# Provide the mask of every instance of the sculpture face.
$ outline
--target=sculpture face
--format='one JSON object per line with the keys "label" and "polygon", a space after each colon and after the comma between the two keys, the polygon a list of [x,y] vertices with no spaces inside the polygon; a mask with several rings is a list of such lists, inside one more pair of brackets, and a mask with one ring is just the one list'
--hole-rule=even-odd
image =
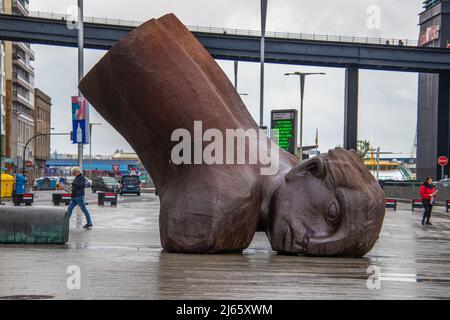
{"label": "sculpture face", "polygon": [[268,234],[274,250],[287,253],[323,256],[338,255],[363,255],[371,249],[377,240],[384,216],[384,196],[378,184],[367,169],[363,166],[356,153],[340,149],[330,150],[328,155],[312,159],[292,169],[286,176],[285,181],[281,184],[272,197],[268,225]]}

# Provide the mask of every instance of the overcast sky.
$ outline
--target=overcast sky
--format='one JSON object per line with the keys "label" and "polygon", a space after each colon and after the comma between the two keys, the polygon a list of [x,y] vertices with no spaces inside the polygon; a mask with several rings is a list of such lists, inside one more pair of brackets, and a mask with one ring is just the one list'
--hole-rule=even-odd
{"label": "overcast sky", "polygon": [[[303,33],[418,39],[418,15],[421,11],[422,0],[397,0],[394,5],[392,0],[331,0],[311,1],[289,0],[269,0],[267,22],[267,30]],[[360,89],[359,138],[369,140],[375,147],[380,146],[383,150],[402,153],[408,156],[413,145],[417,114],[417,74],[408,73],[362,70],[360,74]],[[266,108],[265,121],[267,125],[271,109],[298,108],[299,102],[298,80],[282,76],[286,71],[327,72],[326,76],[309,77],[306,86],[304,121],[304,144],[313,144],[317,127],[319,131],[320,150],[325,151],[343,143],[344,91],[344,69],[266,64],[265,104]],[[173,12],[187,25],[211,26],[258,30],[260,26],[259,0],[224,0],[220,1],[202,0],[154,0],[150,1],[84,0],[85,16],[116,18],[143,21]],[[52,126],[55,132],[67,132],[71,130],[70,96],[77,94],[77,50],[72,48],[33,45],[36,55],[34,63],[36,76],[35,85],[52,97]],[[111,154],[117,149],[133,151],[127,142],[91,108],[91,121],[103,124],[94,128],[92,149],[94,154]],[[240,63],[238,92],[249,94],[242,98],[258,123],[259,107],[259,65],[255,63]],[[47,12],[66,13],[70,6],[76,5],[77,0],[30,0],[30,10]],[[66,137],[53,137],[51,149],[63,153],[76,153],[76,146],[69,144]],[[380,8],[380,29],[368,29],[367,22],[372,16],[367,13],[368,8],[375,5]],[[105,51],[85,50],[85,68],[86,72],[104,55]],[[229,77],[233,79],[233,62],[219,61],[220,65]]]}

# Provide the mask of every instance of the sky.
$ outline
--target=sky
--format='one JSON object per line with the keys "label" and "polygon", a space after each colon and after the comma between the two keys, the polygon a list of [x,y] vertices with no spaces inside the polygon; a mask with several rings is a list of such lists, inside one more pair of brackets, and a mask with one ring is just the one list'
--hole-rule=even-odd
{"label": "sky", "polygon": [[[422,0],[397,0],[394,6],[392,0],[332,0],[310,1],[288,0],[268,0],[267,31],[412,39],[418,40],[418,15],[421,11]],[[269,122],[271,109],[290,109],[299,107],[299,87],[297,78],[283,76],[287,72],[299,71],[306,72],[326,72],[324,76],[309,77],[305,87],[303,145],[313,145],[317,127],[319,134],[319,149],[323,152],[343,144],[344,99],[344,69],[288,65],[265,64],[265,125]],[[414,73],[360,70],[360,78],[358,139],[368,139],[374,147],[379,147],[384,151],[409,156],[414,142],[417,114],[417,97],[418,75]],[[170,13],[175,13],[184,24],[193,25],[260,30],[260,0],[224,0],[220,1],[202,0],[154,0],[150,1],[84,0],[84,16],[143,21]],[[35,86],[52,96],[52,126],[55,132],[69,132],[71,128],[70,97],[77,94],[77,49],[42,45],[32,45],[35,52]],[[93,128],[92,154],[110,155],[117,149],[131,152],[133,148],[91,107],[91,122],[103,124]],[[247,95],[242,98],[253,117],[259,123],[259,64],[239,62],[238,91]],[[30,0],[30,11],[66,13],[76,4],[77,0]],[[77,153],[77,146],[71,144],[66,137],[53,137],[51,149],[60,153]],[[107,52],[99,50],[85,50],[85,73]],[[233,61],[218,61],[221,67],[233,82],[234,76]],[[86,146],[85,155],[90,147]]]}

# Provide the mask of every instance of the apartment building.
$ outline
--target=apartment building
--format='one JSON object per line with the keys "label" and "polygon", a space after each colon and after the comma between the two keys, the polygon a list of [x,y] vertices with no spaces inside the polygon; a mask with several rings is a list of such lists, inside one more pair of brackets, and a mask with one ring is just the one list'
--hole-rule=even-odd
{"label": "apartment building", "polygon": [[[3,157],[5,151],[5,115],[6,93],[6,86],[5,53],[5,49],[4,42],[0,40],[0,127],[0,131],[1,147],[0,152]],[[3,0],[0,0],[0,13],[4,12],[3,11]],[[3,168],[3,158],[0,164],[0,168]]]}
{"label": "apartment building", "polygon": [[50,124],[51,122],[51,98],[41,90],[35,87],[35,102],[34,113],[35,133],[36,135],[41,134],[41,136],[36,137],[34,140],[34,165],[36,172],[36,176],[43,176],[45,167],[45,162],[50,159],[50,136],[49,134],[51,130]]}
{"label": "apartment building", "polygon": [[[9,170],[22,170],[23,156],[28,161],[34,162],[34,141],[32,141],[26,146],[27,142],[34,134],[35,129],[34,112],[34,68],[30,65],[34,58],[34,53],[29,44],[17,42],[12,42],[6,41],[5,46],[6,99],[5,109],[6,157],[12,160],[12,168]],[[29,0],[3,0],[4,12],[8,14],[28,15]]]}

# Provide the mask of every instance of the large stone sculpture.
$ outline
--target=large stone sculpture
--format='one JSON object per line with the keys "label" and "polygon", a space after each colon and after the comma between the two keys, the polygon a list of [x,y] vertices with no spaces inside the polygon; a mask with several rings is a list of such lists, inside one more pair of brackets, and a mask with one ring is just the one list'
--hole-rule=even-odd
{"label": "large stone sculpture", "polygon": [[[384,215],[384,198],[382,190],[354,152],[341,149],[332,150],[328,154],[298,165],[298,159],[277,147],[265,137],[258,142],[258,148],[271,148],[279,152],[276,175],[261,175],[261,163],[235,164],[207,164],[194,158],[181,164],[173,162],[172,153],[179,141],[173,141],[172,133],[181,129],[195,137],[212,128],[227,137],[227,129],[258,130],[258,127],[225,74],[206,50],[174,15],[169,15],[148,21],[121,39],[81,81],[79,88],[94,107],[132,146],[153,178],[160,197],[160,233],[162,247],[171,252],[199,253],[238,252],[247,247],[258,229],[266,232],[274,249],[280,252],[297,254],[301,253],[321,256],[336,255],[363,255],[372,248],[380,231]],[[204,141],[200,146],[192,141],[192,154],[209,144]],[[247,159],[258,157],[251,147],[244,150]],[[195,121],[201,121],[202,132],[198,132]],[[239,152],[236,145],[231,151]]]}

